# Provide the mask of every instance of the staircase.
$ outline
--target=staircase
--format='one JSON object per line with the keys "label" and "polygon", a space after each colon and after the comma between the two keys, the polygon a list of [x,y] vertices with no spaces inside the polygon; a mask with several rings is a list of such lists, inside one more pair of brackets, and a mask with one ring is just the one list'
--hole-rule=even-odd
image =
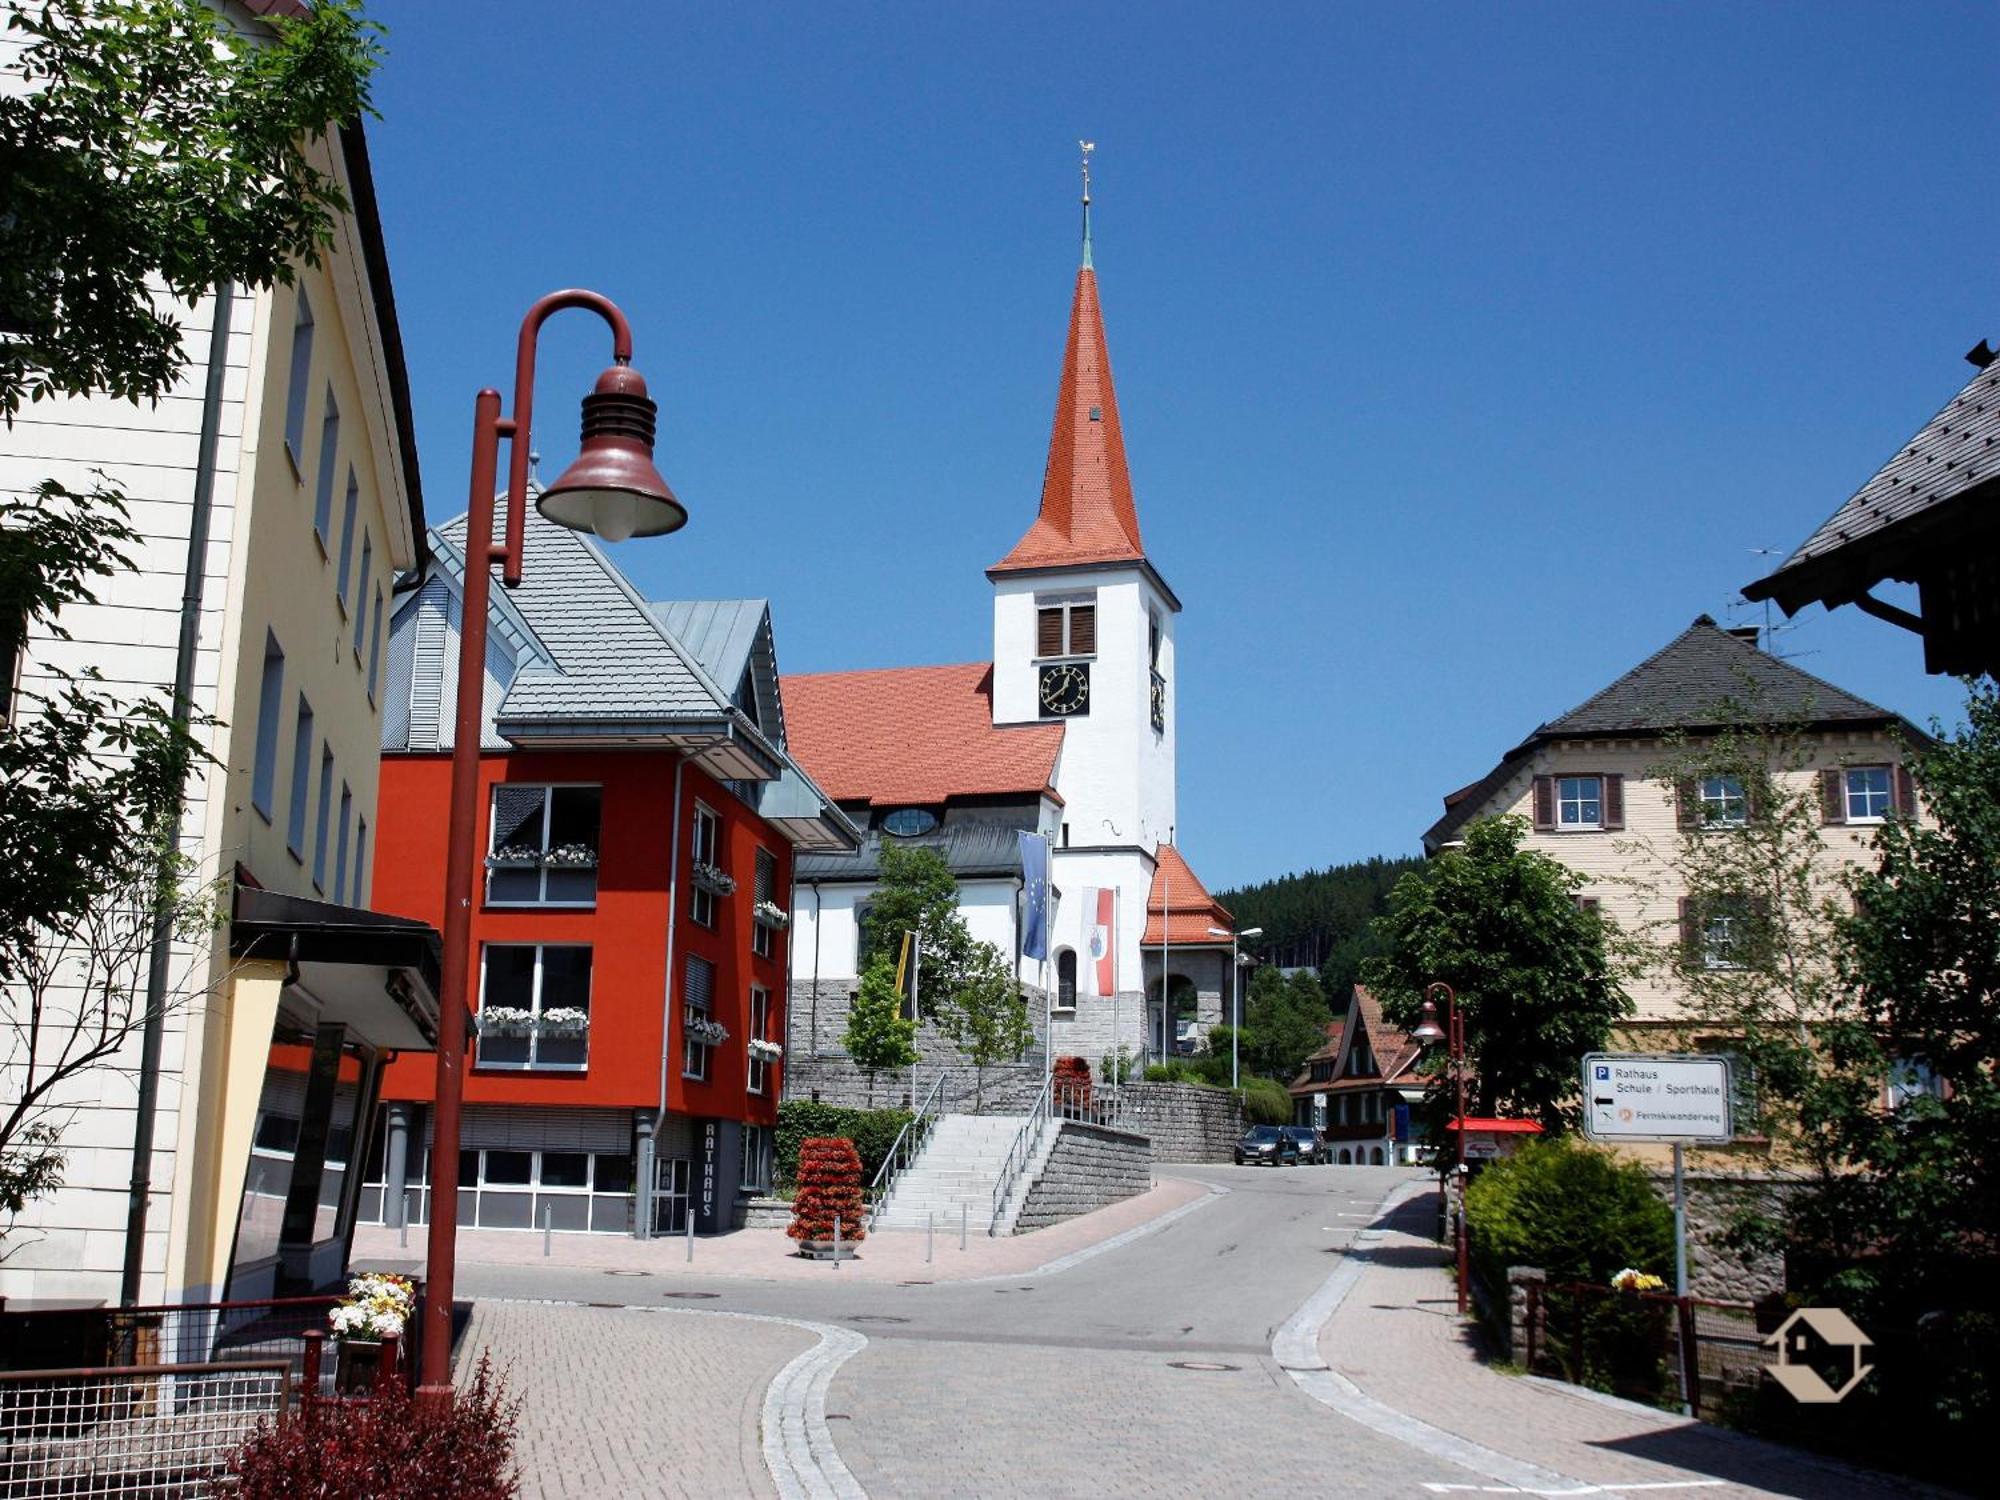
{"label": "staircase", "polygon": [[[896,1178],[889,1195],[871,1220],[870,1229],[924,1229],[928,1215],[938,1231],[956,1230],[963,1216],[975,1233],[987,1234],[993,1219],[993,1197],[1008,1154],[1028,1117],[1024,1116],[948,1114],[938,1120],[921,1155]],[[1026,1182],[1021,1183],[1016,1194],[1025,1194]]]}

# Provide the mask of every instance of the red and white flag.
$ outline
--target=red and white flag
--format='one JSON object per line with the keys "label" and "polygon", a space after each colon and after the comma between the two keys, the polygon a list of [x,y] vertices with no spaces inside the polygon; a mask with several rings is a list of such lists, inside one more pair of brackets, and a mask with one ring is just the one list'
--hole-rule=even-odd
{"label": "red and white flag", "polygon": [[1088,950],[1091,960],[1096,995],[1102,997],[1113,996],[1117,992],[1114,930],[1115,890],[1099,888],[1088,891],[1084,911],[1087,928]]}

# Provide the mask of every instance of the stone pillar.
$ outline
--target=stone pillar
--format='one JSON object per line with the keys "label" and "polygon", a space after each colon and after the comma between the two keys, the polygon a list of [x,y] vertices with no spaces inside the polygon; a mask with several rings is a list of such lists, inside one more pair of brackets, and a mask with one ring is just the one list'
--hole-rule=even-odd
{"label": "stone pillar", "polygon": [[1547,1310],[1545,1296],[1547,1273],[1538,1267],[1513,1266],[1507,1272],[1509,1304],[1509,1356],[1516,1364],[1530,1365],[1531,1287],[1536,1288],[1533,1304],[1533,1349],[1538,1354],[1546,1348],[1547,1332],[1546,1328]]}
{"label": "stone pillar", "polygon": [[642,1108],[635,1111],[636,1160],[635,1164],[633,1234],[638,1240],[652,1237],[655,1206],[656,1138],[658,1111],[651,1108]]}
{"label": "stone pillar", "polygon": [[383,1222],[390,1227],[401,1228],[405,1224],[408,1169],[408,1152],[411,1116],[409,1103],[393,1102],[386,1106],[385,1163]]}

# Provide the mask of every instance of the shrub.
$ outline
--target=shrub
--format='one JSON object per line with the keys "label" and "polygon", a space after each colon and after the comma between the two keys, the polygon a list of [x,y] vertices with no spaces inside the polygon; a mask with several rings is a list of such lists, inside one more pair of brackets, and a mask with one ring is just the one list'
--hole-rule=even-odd
{"label": "shrub", "polygon": [[789,1184],[797,1182],[801,1142],[810,1137],[843,1137],[852,1142],[860,1158],[864,1183],[871,1182],[904,1126],[913,1118],[911,1111],[899,1109],[864,1110],[796,1099],[780,1106],[775,1141],[775,1163],[778,1182]]}
{"label": "shrub", "polygon": [[1242,1090],[1244,1111],[1249,1120],[1255,1123],[1281,1125],[1292,1123],[1294,1115],[1293,1101],[1285,1087],[1272,1079],[1254,1077],[1243,1080]]}
{"label": "shrub", "polygon": [[1052,1100],[1057,1107],[1083,1111],[1089,1111],[1093,1100],[1092,1079],[1087,1059],[1077,1056],[1066,1056],[1055,1059],[1052,1074]]}
{"label": "shrub", "polygon": [[1552,1282],[1582,1281],[1604,1286],[1624,1267],[1671,1277],[1674,1254],[1672,1211],[1654,1190],[1641,1165],[1563,1136],[1530,1141],[1514,1154],[1479,1171],[1468,1189],[1467,1210],[1475,1272],[1490,1290],[1503,1289],[1509,1266],[1530,1265],[1544,1269]]}
{"label": "shrub", "polygon": [[1185,1061],[1174,1060],[1147,1065],[1143,1081],[1150,1082],[1184,1083],[1206,1085],[1206,1081],[1200,1071]]}
{"label": "shrub", "polygon": [[1098,1077],[1101,1082],[1110,1083],[1115,1079],[1121,1083],[1134,1081],[1140,1076],[1141,1070],[1139,1058],[1129,1047],[1120,1046],[1115,1053],[1107,1051],[1100,1060]]}
{"label": "shrub", "polygon": [[844,1242],[858,1242],[866,1236],[861,1178],[862,1164],[852,1142],[843,1138],[811,1137],[801,1142],[798,1175],[799,1187],[793,1203],[793,1218],[786,1233],[796,1240],[833,1240],[837,1217]]}
{"label": "shrub", "polygon": [[454,1391],[447,1403],[416,1400],[401,1379],[385,1380],[368,1401],[309,1398],[297,1409],[261,1427],[230,1460],[225,1475],[212,1483],[208,1494],[242,1500],[370,1500],[393,1495],[419,1495],[447,1500],[502,1500],[519,1492],[512,1456],[521,1402],[506,1396],[504,1382],[493,1376],[487,1356],[482,1355],[470,1385]]}

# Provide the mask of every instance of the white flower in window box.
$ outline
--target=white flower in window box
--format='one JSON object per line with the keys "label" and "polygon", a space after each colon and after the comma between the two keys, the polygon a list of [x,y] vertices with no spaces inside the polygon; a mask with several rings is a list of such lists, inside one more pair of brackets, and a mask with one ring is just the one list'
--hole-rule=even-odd
{"label": "white flower in window box", "polygon": [[781,1061],[784,1055],[784,1047],[779,1043],[762,1039],[752,1039],[747,1045],[749,1057],[753,1060],[766,1063],[775,1063]]}
{"label": "white flower in window box", "polygon": [[543,859],[542,850],[533,846],[509,845],[493,851],[486,859],[487,867],[493,869],[530,869],[539,867]]}
{"label": "white flower in window box", "polygon": [[579,843],[567,843],[551,848],[543,858],[541,863],[548,869],[595,869],[599,862],[598,852],[587,844]]}
{"label": "white flower in window box", "polygon": [[753,919],[760,925],[773,929],[783,929],[789,926],[790,916],[788,912],[773,901],[758,901],[753,909]]}
{"label": "white flower in window box", "polygon": [[718,867],[701,861],[695,861],[692,866],[692,878],[697,887],[719,897],[731,896],[736,888],[736,880]]}
{"label": "white flower in window box", "polygon": [[535,1028],[535,1017],[533,1011],[514,1007],[497,1006],[481,1008],[477,1016],[479,1034],[483,1036],[514,1037],[531,1035]]}
{"label": "white flower in window box", "polygon": [[543,1036],[580,1036],[588,1029],[589,1011],[579,1007],[558,1006],[545,1009],[540,1015],[538,1029]]}
{"label": "white flower in window box", "polygon": [[730,1034],[728,1028],[697,1010],[689,1009],[684,1014],[684,1027],[688,1036],[698,1043],[709,1046],[716,1046],[728,1041]]}

